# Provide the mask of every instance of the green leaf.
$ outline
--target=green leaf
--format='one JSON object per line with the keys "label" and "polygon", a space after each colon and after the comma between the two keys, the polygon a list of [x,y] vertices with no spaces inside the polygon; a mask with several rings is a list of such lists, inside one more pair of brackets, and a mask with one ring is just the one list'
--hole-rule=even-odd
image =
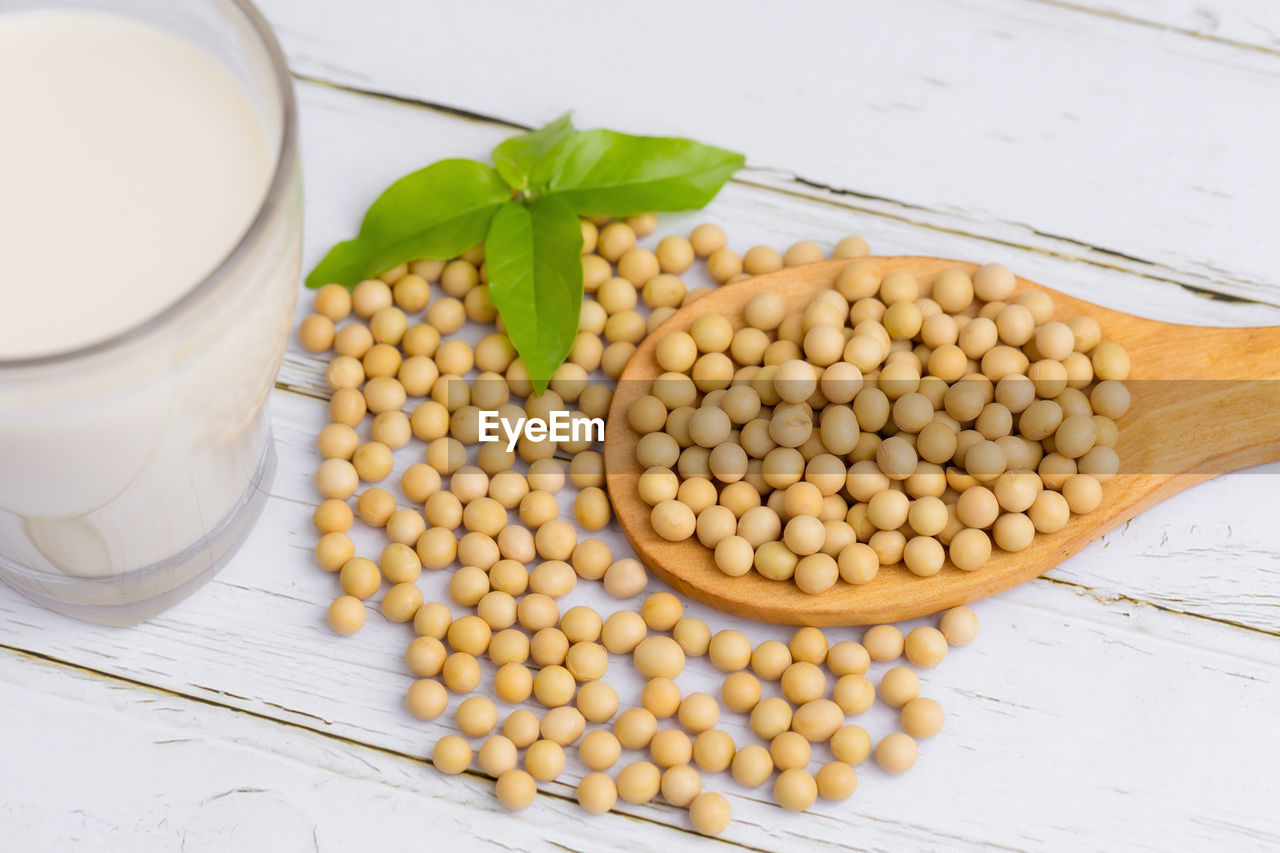
{"label": "green leaf", "polygon": [[508,335],[530,373],[536,393],[543,394],[554,371],[566,359],[576,337],[583,296],[582,247],[581,227],[576,213],[559,198],[548,196],[527,203],[511,202],[503,205],[493,218],[485,248],[490,297],[506,325]]}
{"label": "green leaf", "polygon": [[492,159],[499,174],[515,191],[523,191],[534,188],[530,181],[530,177],[536,164],[574,131],[570,112],[539,129],[507,139],[493,150]]}
{"label": "green leaf", "polygon": [[495,169],[474,160],[452,159],[440,161],[395,182],[369,208],[356,239],[336,244],[306,278],[307,286],[313,288],[334,282],[348,286],[377,275],[405,261],[423,257],[452,258],[484,239],[494,214],[512,193]]}
{"label": "green leaf", "polygon": [[744,155],[682,138],[646,137],[631,136],[606,130],[593,130],[576,134],[564,140],[535,171],[545,178],[545,194],[556,196],[579,215],[627,216],[646,212],[686,210],[704,207],[744,162]]}

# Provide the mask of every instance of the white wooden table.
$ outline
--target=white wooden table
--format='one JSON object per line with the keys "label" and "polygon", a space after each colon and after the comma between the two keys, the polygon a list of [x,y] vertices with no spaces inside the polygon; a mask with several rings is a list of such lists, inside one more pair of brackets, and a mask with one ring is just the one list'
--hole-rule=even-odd
{"label": "white wooden table", "polygon": [[[701,217],[664,217],[661,231],[685,230],[702,217],[725,224],[735,247],[864,234],[876,251],[1002,261],[1023,275],[1092,301],[1161,319],[1227,325],[1280,324],[1280,165],[1280,8],[1268,0],[920,0],[891,3],[650,2],[645,4],[264,0],[298,77],[307,195],[306,263],[354,230],[366,204],[393,178],[443,156],[482,157],[515,127],[543,122],[572,107],[579,125],[690,136],[747,151],[750,166]],[[484,776],[438,776],[423,758],[452,721],[418,722],[403,709],[405,629],[374,614],[360,635],[341,640],[323,625],[337,581],[312,565],[313,435],[325,419],[319,361],[292,347],[271,402],[281,466],[264,517],[247,546],[217,579],[188,602],[134,630],[105,629],[54,616],[0,587],[0,846],[12,851],[68,848],[150,850],[438,850],[485,842],[510,848],[594,849],[694,845],[684,811],[658,803],[588,818],[572,801],[577,762],[529,810],[511,816],[498,807]],[[854,849],[1259,849],[1280,847],[1280,465],[1212,480],[1150,511],[1042,578],[978,605],[983,635],[923,679],[949,713],[945,732],[922,745],[918,767],[900,778],[863,764],[854,798],[794,816],[721,774],[706,783],[730,797],[735,817],[721,844],[799,850],[813,842]],[[717,690],[719,678],[700,660],[681,679],[685,690]],[[874,736],[887,732],[893,715],[881,706],[866,715]],[[640,683],[617,664],[624,703],[636,701]],[[739,624],[757,641],[786,632]],[[717,629],[736,621],[694,606]],[[604,605],[596,590],[578,589],[575,599]],[[441,576],[422,583],[439,597]]]}

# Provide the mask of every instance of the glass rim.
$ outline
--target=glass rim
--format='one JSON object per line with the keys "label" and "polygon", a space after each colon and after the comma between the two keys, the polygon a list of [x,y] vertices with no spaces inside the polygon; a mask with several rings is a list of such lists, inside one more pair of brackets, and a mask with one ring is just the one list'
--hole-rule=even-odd
{"label": "glass rim", "polygon": [[192,304],[216,289],[228,276],[230,272],[252,249],[283,202],[290,188],[292,173],[298,157],[297,148],[298,131],[297,108],[291,73],[281,46],[265,18],[250,0],[224,0],[239,10],[266,52],[281,108],[281,133],[270,182],[252,220],[241,235],[217,264],[174,302],[162,310],[107,338],[87,345],[42,355],[0,359],[0,372],[59,365],[117,349],[134,338],[148,334],[166,325]]}

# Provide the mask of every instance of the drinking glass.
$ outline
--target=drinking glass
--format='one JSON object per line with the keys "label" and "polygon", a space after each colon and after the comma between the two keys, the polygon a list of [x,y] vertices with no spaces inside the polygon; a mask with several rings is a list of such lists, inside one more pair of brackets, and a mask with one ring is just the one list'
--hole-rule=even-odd
{"label": "drinking glass", "polygon": [[189,595],[222,567],[247,536],[265,501],[276,463],[269,419],[265,408],[290,332],[300,262],[301,195],[295,106],[290,76],[279,46],[259,11],[242,0],[0,0],[0,15],[50,9],[95,10],[133,17],[189,40],[223,64],[241,86],[257,112],[275,157],[269,187],[249,227],[215,269],[163,312],[106,341],[60,355],[0,361],[0,580],[55,611],[103,624],[128,625],[146,619]]}

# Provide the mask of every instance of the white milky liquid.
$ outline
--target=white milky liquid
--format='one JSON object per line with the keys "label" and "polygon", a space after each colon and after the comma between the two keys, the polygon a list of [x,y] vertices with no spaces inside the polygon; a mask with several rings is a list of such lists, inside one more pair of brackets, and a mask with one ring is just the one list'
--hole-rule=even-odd
{"label": "white milky liquid", "polygon": [[[186,594],[224,560],[248,531],[273,458],[264,406],[283,355],[297,290],[301,213],[295,159],[279,155],[287,108],[266,54],[247,41],[221,48],[254,83],[272,81],[254,101],[215,57],[175,34],[122,16],[86,11],[6,12],[0,7],[0,578],[51,607],[117,625],[147,617]],[[20,360],[71,352],[98,343],[105,347],[62,359],[23,364]],[[263,201],[278,167],[281,181],[267,206]]]}
{"label": "white milky liquid", "polygon": [[246,94],[224,68],[197,46],[157,28],[116,15],[81,10],[0,15],[0,359],[46,355],[102,341],[153,317],[181,297],[221,261],[247,229],[267,189],[272,162],[264,130]]}

